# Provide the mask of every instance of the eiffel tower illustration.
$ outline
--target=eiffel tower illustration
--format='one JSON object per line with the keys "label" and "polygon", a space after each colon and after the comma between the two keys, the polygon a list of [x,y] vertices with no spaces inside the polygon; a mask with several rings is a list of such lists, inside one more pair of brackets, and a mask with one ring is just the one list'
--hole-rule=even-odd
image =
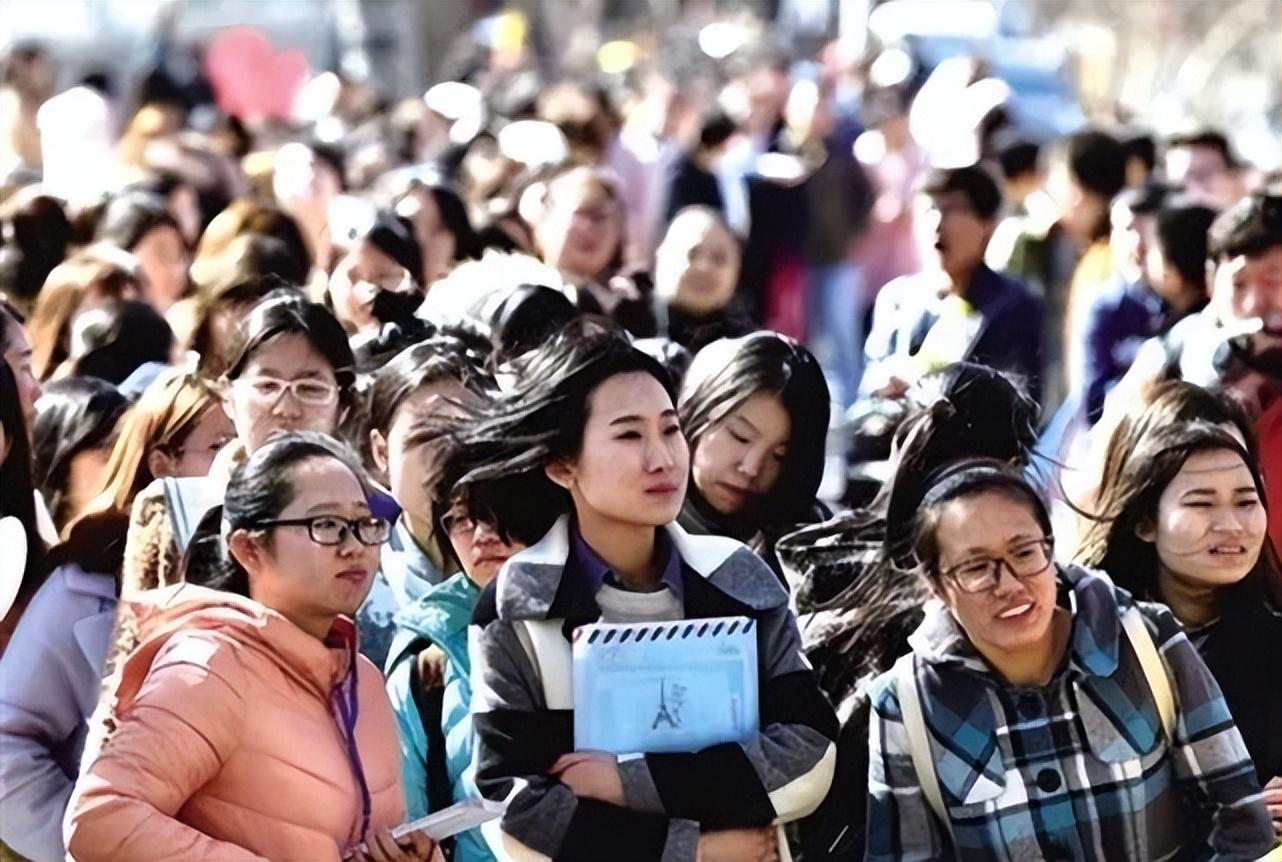
{"label": "eiffel tower illustration", "polygon": [[676,716],[671,712],[667,706],[665,680],[661,679],[660,686],[661,686],[659,710],[652,725],[652,730],[656,730],[661,723],[665,723],[670,727],[674,729],[679,728],[679,722]]}

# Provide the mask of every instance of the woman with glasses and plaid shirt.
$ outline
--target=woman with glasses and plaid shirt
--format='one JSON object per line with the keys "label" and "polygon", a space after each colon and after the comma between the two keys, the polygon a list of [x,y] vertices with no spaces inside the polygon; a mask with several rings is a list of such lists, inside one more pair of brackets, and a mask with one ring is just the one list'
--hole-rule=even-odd
{"label": "woman with glasses and plaid shirt", "polygon": [[[1249,756],[1215,681],[1169,611],[1158,606],[1139,606],[1098,572],[1053,564],[1050,518],[1032,486],[999,462],[971,458],[946,467],[934,477],[915,518],[914,552],[935,597],[911,640],[912,652],[873,683],[869,779],[868,860],[1138,860],[1215,858],[1256,859],[1275,847],[1273,833]],[[1204,820],[1212,828],[1205,834],[1190,826]]]}
{"label": "woman with glasses and plaid shirt", "polygon": [[395,721],[377,668],[357,652],[353,616],[368,590],[391,524],[371,508],[373,492],[351,450],[323,434],[308,432],[282,435],[258,448],[232,475],[223,506],[220,573],[203,587],[187,583],[149,592],[133,601],[140,642],[107,681],[108,705],[94,718],[84,769],[74,791],[65,827],[69,857],[80,860],[125,860],[357,859],[375,862],[428,861],[436,849],[420,832],[394,841],[389,832],[405,818]]}

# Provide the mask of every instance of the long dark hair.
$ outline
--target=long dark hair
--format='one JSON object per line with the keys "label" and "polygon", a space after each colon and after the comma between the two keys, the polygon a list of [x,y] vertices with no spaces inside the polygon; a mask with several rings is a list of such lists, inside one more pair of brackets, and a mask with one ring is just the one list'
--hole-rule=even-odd
{"label": "long dark hair", "polygon": [[885,516],[887,527],[884,554],[889,561],[905,563],[912,544],[910,525],[931,480],[944,465],[968,458],[989,458],[1023,467],[1031,461],[1037,437],[1038,405],[1004,373],[982,365],[960,361],[924,378],[914,396],[918,406],[896,431],[892,451],[893,475],[871,507]]}
{"label": "long dark hair", "polygon": [[[316,432],[292,432],[273,439],[253,452],[231,475],[221,510],[221,535],[207,535],[198,538],[203,547],[190,547],[184,561],[184,581],[248,597],[250,593],[248,573],[231,554],[227,545],[227,537],[237,529],[255,531],[261,523],[276,518],[291,503],[297,493],[293,468],[301,462],[315,458],[332,458],[347,467],[361,484],[368,497],[372,488],[358,460],[349,447],[332,437]],[[217,543],[216,550],[205,546],[210,543]],[[269,533],[263,540],[270,544]]]}
{"label": "long dark hair", "polygon": [[[425,427],[424,433],[447,437],[445,475],[454,470],[462,474],[454,488],[437,494],[452,494],[474,512],[492,513],[502,535],[525,539],[542,536],[559,516],[571,510],[570,494],[547,477],[543,468],[563,458],[575,458],[581,453],[591,394],[606,380],[622,373],[646,373],[659,382],[675,403],[675,390],[665,370],[656,360],[636,348],[624,332],[605,320],[586,318],[575,321],[544,346],[523,356],[519,364],[516,388],[454,423],[445,433]],[[460,472],[449,461],[463,459],[477,466]]]}
{"label": "long dark hair", "polygon": [[[1120,585],[1144,600],[1161,600],[1158,579],[1159,562],[1155,543],[1141,540],[1136,528],[1156,522],[1161,496],[1192,455],[1222,449],[1236,453],[1249,470],[1262,505],[1268,508],[1264,484],[1254,458],[1236,437],[1220,425],[1201,419],[1158,425],[1136,441],[1118,477],[1108,487],[1108,492],[1096,500],[1095,526],[1078,555],[1082,562],[1102,568]],[[1235,604],[1240,600],[1267,601],[1266,582],[1269,571],[1276,568],[1276,559],[1266,535],[1258,563],[1243,580],[1222,590],[1224,604]]]}
{"label": "long dark hair", "polygon": [[41,407],[34,429],[34,480],[44,497],[57,528],[61,530],[71,519],[66,496],[71,462],[75,455],[106,443],[115,431],[117,423],[128,407],[128,400],[112,385],[99,379],[86,377],[64,379],[48,384],[41,399]]}
{"label": "long dark hair", "polygon": [[[771,332],[761,332],[736,339],[726,339],[710,344],[697,354],[686,376],[679,403],[680,421],[693,453],[703,436],[757,393],[776,393],[790,418],[790,439],[776,484],[745,519],[747,523],[725,526],[740,538],[753,536],[761,529],[778,532],[814,519],[815,499],[823,473],[826,438],[830,412],[830,395],[819,364],[805,347],[787,337]],[[687,506],[694,505],[708,518],[709,507],[692,481],[688,489]]]}
{"label": "long dark hair", "polygon": [[[362,451],[368,465],[374,467],[372,454],[369,450],[370,432],[376,430],[386,438],[401,406],[421,387],[444,381],[455,382],[471,393],[488,398],[497,394],[497,385],[492,375],[486,370],[488,342],[481,338],[467,338],[454,334],[438,333],[403,350],[374,373],[372,383],[364,398],[364,409],[359,437]],[[427,442],[428,435],[411,431],[418,443]]]}
{"label": "long dark hair", "polygon": [[[442,226],[453,236],[455,243],[453,262],[480,258],[481,246],[462,198],[456,188],[442,179],[428,177],[421,174],[410,179],[407,188],[395,197],[393,204],[399,215],[403,212],[403,203],[414,191],[423,190],[431,196],[437,208]],[[430,274],[424,273],[424,278],[430,278]]]}
{"label": "long dark hair", "polygon": [[132,250],[152,230],[162,227],[171,227],[182,237],[181,227],[161,196],[146,191],[135,190],[126,192],[116,197],[107,205],[97,229],[95,238],[125,250]]}
{"label": "long dark hair", "polygon": [[22,525],[28,542],[23,582],[19,590],[19,600],[34,591],[36,578],[35,567],[44,549],[37,527],[32,469],[32,454],[24,416],[19,400],[17,383],[12,370],[6,361],[0,356],[0,421],[8,451],[0,462],[0,517],[15,517]]}
{"label": "long dark hair", "polygon": [[1256,464],[1256,446],[1252,424],[1241,407],[1223,394],[1216,394],[1194,384],[1182,381],[1168,381],[1147,389],[1144,399],[1121,418],[1108,439],[1096,486],[1090,499],[1079,501],[1072,506],[1084,522],[1075,560],[1085,565],[1099,565],[1107,550],[1111,521],[1117,517],[1116,504],[1128,495],[1119,486],[1143,441],[1150,438],[1161,428],[1200,420],[1208,424],[1235,428],[1245,443],[1249,466]]}

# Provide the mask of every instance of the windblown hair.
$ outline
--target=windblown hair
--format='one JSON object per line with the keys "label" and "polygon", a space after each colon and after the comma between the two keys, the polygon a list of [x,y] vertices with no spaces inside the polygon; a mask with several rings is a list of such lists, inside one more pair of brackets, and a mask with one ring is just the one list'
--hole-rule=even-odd
{"label": "windblown hair", "polygon": [[[675,390],[665,370],[656,360],[634,347],[626,333],[604,320],[580,318],[545,345],[521,358],[516,387],[445,429],[431,428],[423,431],[446,439],[446,462],[441,466],[442,474],[459,474],[455,487],[438,489],[437,497],[458,497],[471,511],[492,513],[500,534],[526,540],[542,536],[557,518],[571,509],[570,494],[547,477],[543,468],[561,459],[577,457],[581,451],[592,393],[606,380],[617,375],[637,372],[651,375],[675,401]],[[459,471],[458,459],[474,466]]]}

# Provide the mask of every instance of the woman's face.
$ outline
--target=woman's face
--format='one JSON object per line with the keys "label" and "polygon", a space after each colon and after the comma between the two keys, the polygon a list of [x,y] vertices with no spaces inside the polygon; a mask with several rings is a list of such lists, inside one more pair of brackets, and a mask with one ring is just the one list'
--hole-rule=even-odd
{"label": "woman's face", "polygon": [[737,243],[727,230],[707,215],[695,212],[677,218],[670,227],[656,254],[655,291],[670,304],[689,313],[700,315],[710,314],[723,308],[733,299],[738,278],[740,261]]}
{"label": "woman's face", "polygon": [[447,534],[455,555],[460,562],[467,577],[478,586],[483,588],[495,578],[506,561],[526,546],[517,541],[504,542],[495,528],[482,520],[472,520],[465,505],[456,504],[442,520],[442,526]]}
{"label": "woman's face", "polygon": [[42,394],[42,387],[32,368],[32,349],[24,327],[6,314],[0,314],[0,325],[5,326],[4,338],[5,350],[3,357],[13,372],[17,385],[17,394],[24,417],[28,435],[34,427],[36,416],[35,404]]}
{"label": "woman's face", "polygon": [[588,416],[583,435],[582,449],[576,461],[548,466],[549,477],[570,491],[579,519],[650,528],[673,522],[683,504],[689,467],[689,453],[670,396],[652,375],[642,372],[616,374],[602,382],[588,398]]}
{"label": "woman's face", "polygon": [[790,417],[777,393],[757,392],[700,437],[694,448],[692,473],[695,484],[703,498],[722,515],[736,515],[748,510],[775,486],[785,457],[791,432]]}
{"label": "woman's face", "polygon": [[374,299],[380,291],[410,293],[417,289],[408,271],[370,242],[363,241],[340,261],[330,279],[329,289],[335,315],[348,330],[357,332],[378,326],[378,322],[373,313]]}
{"label": "woman's face", "polygon": [[935,533],[939,549],[937,594],[945,601],[974,646],[984,655],[1011,655],[1038,648],[1048,635],[1056,605],[1056,576],[1054,566],[1049,564],[1040,573],[1020,579],[1005,564],[1000,567],[1000,581],[979,593],[963,592],[949,573],[956,568],[981,561],[999,559],[1018,560],[1035,541],[1048,538],[1028,504],[1001,492],[988,491],[947,502],[942,508]]}
{"label": "woman's face", "polygon": [[212,406],[203,412],[177,447],[170,449],[159,470],[153,468],[152,473],[157,476],[188,477],[206,476],[217,454],[235,435],[233,424],[224,411]]}
{"label": "woman's face", "polygon": [[145,300],[162,315],[182,296],[187,290],[189,258],[187,248],[179,231],[167,224],[152,229],[143,236],[131,251],[138,261],[145,278]]}
{"label": "woman's face", "polygon": [[458,409],[455,404],[471,402],[472,397],[462,385],[453,380],[443,380],[422,386],[409,395],[398,408],[385,438],[376,430],[371,430],[371,444],[376,465],[387,472],[388,490],[407,515],[419,525],[430,524],[432,515],[428,490],[435,467],[435,447],[430,443],[410,444],[410,433],[421,418],[430,415],[443,417],[456,414]]}
{"label": "woman's face", "polygon": [[1142,526],[1139,531],[1141,538],[1155,544],[1161,575],[1195,588],[1227,586],[1242,580],[1253,568],[1260,555],[1267,529],[1267,516],[1250,470],[1237,453],[1226,448],[1195,453],[1190,456],[1159,498],[1156,523]]}
{"label": "woman's face", "polygon": [[244,367],[240,376],[226,386],[225,405],[240,440],[252,452],[275,434],[294,431],[315,431],[331,434],[340,418],[339,392],[333,368],[302,334],[288,333],[271,339],[260,345]]}
{"label": "woman's face", "polygon": [[397,208],[398,213],[411,219],[415,235],[421,249],[422,259],[422,271],[428,285],[447,274],[453,265],[457,247],[456,239],[444,223],[434,195],[425,188],[415,188]]}
{"label": "woman's face", "polygon": [[67,482],[63,505],[64,523],[68,523],[84,512],[87,505],[102,491],[107,466],[114,443],[114,438],[110,436],[95,447],[82,450],[73,455],[68,463]]}
{"label": "woman's face", "polygon": [[601,184],[588,174],[576,172],[555,179],[549,187],[546,211],[535,229],[535,239],[545,262],[573,276],[595,279],[601,276],[611,264],[622,241],[619,204]]}
{"label": "woman's face", "polygon": [[[267,538],[245,537],[233,543],[233,553],[249,574],[251,597],[311,631],[308,623],[325,630],[336,615],[352,616],[366,597],[379,562],[379,547],[362,544],[349,530],[341,545],[323,546],[311,540],[307,526],[284,526],[271,528]],[[344,519],[368,518],[371,513],[362,485],[347,467],[331,457],[307,458],[291,468],[294,498],[276,517],[281,520],[333,516]]]}

